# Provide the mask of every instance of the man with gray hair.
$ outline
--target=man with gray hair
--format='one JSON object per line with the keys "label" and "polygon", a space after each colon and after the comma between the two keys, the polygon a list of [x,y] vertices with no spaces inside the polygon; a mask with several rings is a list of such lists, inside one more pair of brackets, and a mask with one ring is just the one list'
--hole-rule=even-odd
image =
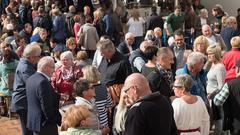
{"label": "man with gray hair", "polygon": [[237,30],[237,22],[236,17],[232,16],[231,16],[227,18],[227,26],[221,30],[220,34],[222,37],[226,45],[228,51],[231,50],[231,45],[230,40],[231,42],[232,37],[239,35],[238,34],[236,30]]}
{"label": "man with gray hair", "polygon": [[200,96],[205,101],[207,101],[206,83],[206,78],[207,72],[203,69],[205,56],[202,53],[198,52],[193,52],[188,56],[186,64],[183,67],[183,68],[176,71],[176,75],[183,74],[189,74],[191,77],[193,81],[193,85],[190,92],[191,92],[191,94]]}
{"label": "man with gray hair", "polygon": [[28,108],[27,115],[27,128],[34,133],[32,134],[35,135],[56,135],[58,134],[58,130],[57,125],[61,126],[61,115],[59,112],[59,103],[60,95],[56,93],[51,85],[50,81],[53,73],[54,73],[55,69],[55,63],[53,58],[49,56],[45,56],[40,59],[38,63],[37,72],[36,72],[31,76],[27,79],[26,84],[27,104]]}
{"label": "man with gray hair", "polygon": [[25,84],[26,86],[26,81],[30,76],[36,72],[36,65],[38,62],[41,55],[41,49],[38,43],[33,43],[26,46],[23,53],[23,58],[21,58],[18,65],[16,69],[13,87],[12,98],[12,102],[11,106],[12,112],[15,112],[19,114],[21,125],[22,130],[22,134],[25,135],[30,133],[30,131],[28,131],[26,127],[27,121],[27,109],[28,111],[27,104],[27,100],[26,89]]}
{"label": "man with gray hair", "polygon": [[133,33],[129,32],[125,34],[125,40],[118,45],[118,49],[120,53],[124,54],[125,56],[129,57],[131,52],[134,50],[134,45],[135,47],[134,42],[135,37]]}
{"label": "man with gray hair", "polygon": [[122,87],[125,80],[130,73],[131,75],[131,67],[129,62],[124,55],[117,51],[114,45],[110,39],[106,38],[99,41],[97,45],[98,49],[103,57],[103,58],[99,66],[99,70],[101,74],[101,82],[107,86],[108,90],[112,97],[114,105],[115,104],[116,105],[119,101],[121,90]]}

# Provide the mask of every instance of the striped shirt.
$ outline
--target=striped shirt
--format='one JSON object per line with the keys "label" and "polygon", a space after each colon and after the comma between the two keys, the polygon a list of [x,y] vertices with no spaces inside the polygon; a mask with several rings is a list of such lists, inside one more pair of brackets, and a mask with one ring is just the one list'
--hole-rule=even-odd
{"label": "striped shirt", "polygon": [[97,105],[98,113],[100,115],[98,115],[100,122],[101,127],[107,127],[108,125],[108,115],[107,113],[108,109],[112,107],[113,105],[111,97],[107,90],[105,85],[101,84],[97,85],[96,84],[95,89],[96,96],[95,98],[96,100],[95,101],[96,107]]}

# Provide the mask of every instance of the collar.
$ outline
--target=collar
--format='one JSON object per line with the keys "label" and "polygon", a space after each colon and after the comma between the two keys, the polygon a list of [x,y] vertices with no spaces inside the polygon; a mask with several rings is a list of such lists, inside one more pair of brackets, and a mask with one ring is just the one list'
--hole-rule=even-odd
{"label": "collar", "polygon": [[44,73],[40,71],[36,71],[46,77],[50,82],[51,80],[51,78],[47,75]]}

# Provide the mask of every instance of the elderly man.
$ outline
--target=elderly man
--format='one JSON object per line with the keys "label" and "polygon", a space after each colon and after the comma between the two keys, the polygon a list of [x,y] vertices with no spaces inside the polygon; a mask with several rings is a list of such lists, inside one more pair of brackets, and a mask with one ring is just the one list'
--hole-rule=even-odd
{"label": "elderly man", "polygon": [[125,80],[123,92],[125,95],[125,100],[130,108],[128,112],[128,115],[125,124],[125,135],[154,135],[158,134],[165,135],[175,135],[177,134],[175,122],[173,116],[173,110],[170,104],[167,99],[158,92],[154,93],[151,92],[147,79],[142,75],[139,73],[135,73],[131,75]]}
{"label": "elderly man", "polygon": [[240,133],[240,115],[239,117],[240,111],[240,90],[239,92],[240,87],[239,83],[240,83],[240,61],[239,59],[236,63],[235,71],[237,75],[237,78],[234,79],[229,81],[226,83],[224,85],[220,91],[214,98],[214,104],[218,106],[219,106],[223,105],[224,113],[224,121],[223,126],[224,124],[224,129],[222,130],[230,130],[232,135],[239,135]]}
{"label": "elderly man", "polygon": [[159,91],[160,93],[168,98],[169,98],[174,95],[173,91],[172,90],[172,86],[174,79],[174,78],[173,74],[171,70],[171,66],[174,62],[173,57],[174,57],[172,52],[169,48],[165,47],[163,47],[159,49],[157,53],[157,62],[156,69],[150,73],[147,77],[147,78],[149,81],[151,88],[152,91],[154,92]]}
{"label": "elderly man", "polygon": [[15,73],[14,83],[12,97],[12,103],[11,108],[13,112],[17,112],[18,113],[20,118],[22,131],[22,135],[24,135],[29,134],[30,130],[29,132],[26,127],[27,121],[27,111],[28,109],[27,104],[26,85],[26,81],[30,76],[36,72],[36,65],[38,62],[41,54],[41,50],[40,46],[36,43],[33,43],[25,47],[23,54],[23,58],[21,59],[20,60]]}
{"label": "elderly man", "polygon": [[55,65],[54,60],[53,58],[49,56],[44,56],[46,57],[41,58],[38,63],[37,72],[35,73],[27,79],[26,84],[27,104],[28,108],[27,115],[27,128],[34,133],[32,134],[35,135],[57,135],[58,132],[57,123],[60,127],[61,123],[61,115],[58,110],[59,110],[59,103],[60,95],[57,94],[54,90],[52,86],[51,87],[50,79],[55,70]]}
{"label": "elderly man", "polygon": [[198,52],[192,52],[188,57],[186,63],[182,69],[177,70],[176,75],[183,74],[189,74],[191,77],[193,81],[193,85],[190,92],[191,92],[191,94],[200,96],[204,101],[207,101],[206,83],[206,78],[207,72],[203,69],[205,56],[202,53]]}
{"label": "elderly man", "polygon": [[236,17],[232,16],[231,16],[227,18],[227,27],[223,28],[220,33],[220,34],[222,37],[226,45],[228,51],[231,50],[231,46],[230,41],[232,38],[232,37],[237,36],[237,30],[236,32],[237,28],[237,22]]}
{"label": "elderly man", "polygon": [[129,62],[126,57],[117,51],[114,45],[110,39],[106,38],[107,39],[102,39],[98,42],[97,46],[99,51],[100,51],[103,58],[99,66],[99,70],[101,74],[101,82],[106,85],[115,105],[119,102],[120,95],[123,84],[128,75],[131,74],[131,67]]}
{"label": "elderly man", "polygon": [[134,36],[135,38],[134,34],[133,34],[129,32],[125,34],[125,41],[121,42],[118,46],[118,48],[119,52],[123,54],[128,57],[130,56],[130,54],[134,49]]}
{"label": "elderly man", "polygon": [[219,34],[214,34],[212,31],[211,27],[207,24],[206,24],[202,26],[202,33],[207,39],[210,45],[214,45],[216,44],[220,46],[222,50],[222,51],[226,51],[227,49],[225,44],[222,38]]}
{"label": "elderly man", "polygon": [[132,72],[141,72],[141,70],[143,66],[147,61],[145,57],[143,52],[144,52],[147,47],[152,45],[153,44],[148,41],[143,41],[140,45],[140,47],[132,52],[130,56],[129,57],[130,65],[131,63]]}

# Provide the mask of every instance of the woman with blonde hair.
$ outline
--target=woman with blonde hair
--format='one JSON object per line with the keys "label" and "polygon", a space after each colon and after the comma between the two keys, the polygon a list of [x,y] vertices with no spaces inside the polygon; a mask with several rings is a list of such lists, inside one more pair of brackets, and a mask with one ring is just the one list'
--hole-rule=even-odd
{"label": "woman with blonde hair", "polygon": [[135,36],[135,37],[136,48],[138,48],[143,40],[144,25],[145,21],[141,16],[140,17],[139,10],[137,9],[133,9],[132,11],[132,15],[130,19],[128,20],[127,25],[128,26],[129,26],[128,32],[130,32],[134,34]]}
{"label": "woman with blonde hair", "polygon": [[190,93],[193,83],[190,75],[184,74],[185,75],[180,75],[176,76],[176,79],[173,86],[174,91],[175,95],[177,98],[173,100],[172,104],[174,112],[174,117],[176,124],[178,132],[178,135],[208,135],[209,133],[209,116],[204,102],[200,96],[195,96]]}
{"label": "woman with blonde hair", "polygon": [[125,123],[127,115],[127,111],[128,109],[126,104],[124,100],[126,100],[125,97],[123,90],[122,91],[120,98],[119,103],[115,109],[114,116],[113,130],[113,134],[116,135],[123,135],[125,131]]}
{"label": "woman with blonde hair", "polygon": [[88,66],[83,67],[82,72],[83,70],[83,78],[90,82],[93,86],[94,86],[96,95],[95,98],[95,103],[97,107],[99,116],[98,114],[98,116],[100,121],[100,128],[108,127],[109,126],[108,123],[111,122],[111,119],[108,118],[108,113],[110,113],[113,105],[111,97],[106,88],[106,86],[100,83],[100,73],[97,68],[90,65],[86,65]]}
{"label": "woman with blonde hair", "polygon": [[206,51],[209,45],[209,43],[206,37],[202,35],[200,36],[198,36],[195,40],[193,45],[194,49],[194,51],[200,52],[205,55],[206,55]]}
{"label": "woman with blonde hair", "polygon": [[94,130],[93,126],[97,124],[97,121],[92,112],[86,106],[82,105],[74,105],[67,110],[64,116],[63,121],[61,126],[61,130],[60,135],[102,135],[101,131],[99,130]]}
{"label": "woman with blonde hair", "polygon": [[218,46],[211,46],[207,48],[208,59],[212,64],[212,65],[207,75],[207,86],[206,88],[209,100],[210,100],[211,113],[210,117],[211,115],[212,124],[215,124],[214,133],[219,134],[221,134],[222,130],[222,113],[223,113],[221,108],[214,105],[213,100],[212,100],[215,95],[222,87],[223,86],[226,74],[226,70],[224,65],[221,62],[221,48]]}

